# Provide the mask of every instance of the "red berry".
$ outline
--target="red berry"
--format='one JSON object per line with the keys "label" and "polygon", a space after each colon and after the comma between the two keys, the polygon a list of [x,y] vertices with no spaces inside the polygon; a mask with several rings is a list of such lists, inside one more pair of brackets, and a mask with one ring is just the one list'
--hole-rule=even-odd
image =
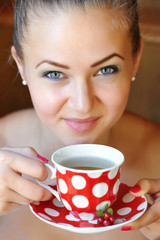
{"label": "red berry", "polygon": [[107,212],[104,213],[104,218],[107,219],[109,219],[111,217],[109,213]]}
{"label": "red berry", "polygon": [[115,219],[112,215],[109,219],[111,223],[114,223]]}
{"label": "red berry", "polygon": [[110,220],[109,219],[105,219],[107,220],[104,220],[103,224],[106,226],[110,226],[111,224]]}
{"label": "red berry", "polygon": [[102,224],[104,221],[105,220],[101,217],[99,217],[98,220],[98,224]]}

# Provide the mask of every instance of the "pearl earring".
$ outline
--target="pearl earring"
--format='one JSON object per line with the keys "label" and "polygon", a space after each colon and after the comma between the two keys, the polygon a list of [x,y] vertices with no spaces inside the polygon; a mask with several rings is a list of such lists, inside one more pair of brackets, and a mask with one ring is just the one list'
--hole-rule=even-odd
{"label": "pearl earring", "polygon": [[135,76],[133,77],[132,78],[132,82],[136,80],[136,76]]}
{"label": "pearl earring", "polygon": [[27,84],[28,83],[24,80],[22,80],[22,83],[25,87]]}

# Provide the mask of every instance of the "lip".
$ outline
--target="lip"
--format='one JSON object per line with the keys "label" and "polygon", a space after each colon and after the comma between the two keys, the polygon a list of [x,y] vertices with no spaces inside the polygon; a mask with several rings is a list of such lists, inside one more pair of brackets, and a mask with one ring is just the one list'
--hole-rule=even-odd
{"label": "lip", "polygon": [[72,118],[64,119],[65,123],[73,130],[80,133],[86,132],[92,129],[96,124],[100,117],[93,117],[89,118],[83,119],[76,118]]}

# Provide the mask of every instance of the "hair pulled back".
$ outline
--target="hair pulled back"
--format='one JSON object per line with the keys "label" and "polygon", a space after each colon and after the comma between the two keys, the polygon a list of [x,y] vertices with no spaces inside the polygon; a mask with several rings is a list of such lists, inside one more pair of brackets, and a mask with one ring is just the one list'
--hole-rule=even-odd
{"label": "hair pulled back", "polygon": [[73,8],[81,8],[85,10],[87,6],[97,7],[101,7],[109,9],[115,11],[119,11],[123,12],[123,17],[129,26],[129,32],[131,37],[133,48],[133,54],[136,54],[138,52],[140,44],[140,33],[139,28],[138,19],[137,0],[15,0],[14,13],[14,18],[13,39],[13,43],[16,49],[18,55],[20,59],[23,59],[22,43],[25,38],[24,34],[27,29],[27,27],[32,19],[30,13],[36,14],[38,9],[44,10],[48,8],[52,10],[53,12],[57,9],[61,9],[67,11],[68,7]]}

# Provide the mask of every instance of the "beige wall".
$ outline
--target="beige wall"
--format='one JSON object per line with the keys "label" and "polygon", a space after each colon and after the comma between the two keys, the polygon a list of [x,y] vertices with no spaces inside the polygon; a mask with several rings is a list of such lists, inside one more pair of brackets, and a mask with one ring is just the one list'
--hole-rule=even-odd
{"label": "beige wall", "polygon": [[160,124],[160,44],[156,44],[149,42],[145,42],[144,49],[142,57],[142,59],[139,71],[137,75],[136,81],[132,83],[130,96],[127,109],[131,111],[147,118],[155,122],[159,122]]}
{"label": "beige wall", "polygon": [[140,9],[141,31],[144,38],[144,49],[141,63],[139,71],[137,75],[136,82],[132,83],[131,92],[128,104],[127,109],[131,111],[147,118],[152,121],[160,123],[160,0],[138,0],[140,4]]}

